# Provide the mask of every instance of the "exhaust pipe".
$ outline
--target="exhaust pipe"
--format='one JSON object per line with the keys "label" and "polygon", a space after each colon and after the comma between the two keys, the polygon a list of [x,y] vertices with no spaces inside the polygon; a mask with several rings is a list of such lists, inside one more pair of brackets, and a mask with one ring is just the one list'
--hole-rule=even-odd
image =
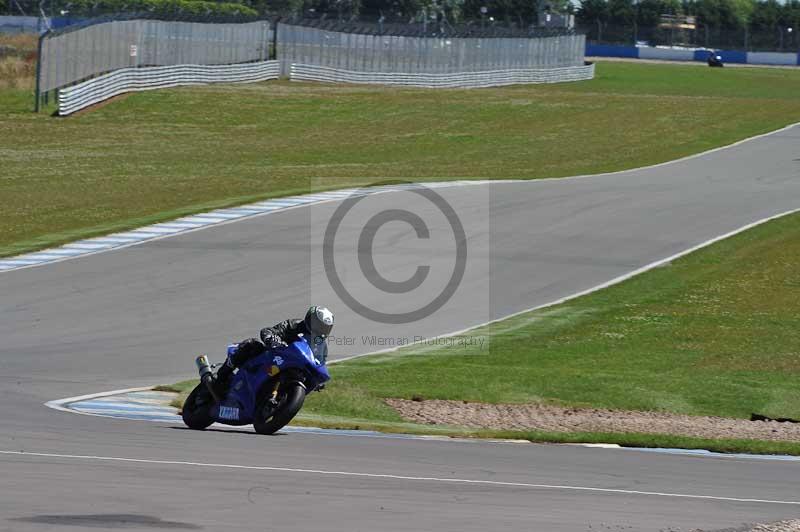
{"label": "exhaust pipe", "polygon": [[221,402],[214,388],[214,378],[209,361],[206,355],[201,355],[196,358],[196,363],[200,377],[201,382],[205,384],[206,387],[216,402]]}

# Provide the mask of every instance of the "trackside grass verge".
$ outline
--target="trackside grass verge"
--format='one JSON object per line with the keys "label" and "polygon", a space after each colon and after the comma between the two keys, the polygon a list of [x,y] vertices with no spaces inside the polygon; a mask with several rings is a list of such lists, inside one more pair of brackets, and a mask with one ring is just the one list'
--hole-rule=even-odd
{"label": "trackside grass verge", "polygon": [[[725,452],[800,454],[800,443],[747,440],[715,440],[659,434],[557,433],[477,430],[409,424],[383,402],[383,398],[438,399],[492,403],[541,403],[580,407],[663,412],[748,419],[753,411],[773,417],[800,418],[800,273],[796,259],[800,254],[800,214],[771,221],[622,283],[557,306],[525,314],[471,331],[470,336],[485,336],[485,346],[412,347],[332,365],[333,380],[324,392],[310,395],[298,422],[319,426],[467,436],[517,438],[550,442],[604,442],[630,446],[701,448]],[[197,382],[189,380],[172,388],[181,391]]]}
{"label": "trackside grass verge", "polygon": [[25,89],[32,90],[35,85],[35,78],[38,36],[33,34],[18,34],[8,35],[0,34],[0,89]]}
{"label": "trackside grass verge", "polygon": [[800,71],[781,69],[705,69],[692,66],[598,63],[596,79],[585,82],[472,90],[433,90],[279,82],[239,85],[216,85],[139,93],[78,116],[59,118],[31,113],[32,91],[0,87],[0,256],[8,256],[201,211],[275,197],[371,183],[385,179],[438,180],[460,178],[540,178],[613,171],[667,161],[779,128],[800,119]]}

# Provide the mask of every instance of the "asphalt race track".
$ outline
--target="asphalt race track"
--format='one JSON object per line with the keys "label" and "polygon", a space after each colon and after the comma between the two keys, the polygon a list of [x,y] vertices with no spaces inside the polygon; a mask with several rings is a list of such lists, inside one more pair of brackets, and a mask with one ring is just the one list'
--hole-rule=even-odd
{"label": "asphalt race track", "polygon": [[[324,232],[341,201],[294,209],[96,255],[0,275],[0,531],[97,529],[174,530],[515,530],[557,531],[721,529],[800,516],[800,463],[741,458],[709,458],[566,446],[478,442],[445,442],[293,433],[268,437],[237,431],[193,432],[177,426],[67,414],[44,407],[45,401],[114,389],[175,381],[194,375],[193,356],[199,352],[220,353],[227,342],[255,334],[259,327],[302,312],[310,302],[322,302],[337,311],[336,334],[351,345],[332,345],[332,359],[380,349],[361,335],[387,339],[432,337],[521,311],[590,288],[764,218],[800,207],[800,126],[697,157],[644,170],[584,178],[436,189],[462,222],[467,249],[465,272],[452,297],[428,318],[386,324],[351,310],[331,288],[323,266]],[[392,192],[366,197],[344,218],[332,246],[339,276],[355,300],[377,312],[414,312],[445,286],[454,266],[455,238],[439,207],[425,199],[408,200],[413,192]],[[387,294],[363,279],[363,246],[357,255],[357,243],[370,215],[412,209],[431,228],[427,236],[396,220],[375,228],[371,259],[380,275],[396,283],[410,278],[420,264],[430,266],[426,280],[416,290]]]}

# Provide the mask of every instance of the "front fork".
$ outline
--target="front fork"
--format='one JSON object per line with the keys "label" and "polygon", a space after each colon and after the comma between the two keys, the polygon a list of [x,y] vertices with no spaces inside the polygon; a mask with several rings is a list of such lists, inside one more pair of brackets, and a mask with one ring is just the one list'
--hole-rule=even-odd
{"label": "front fork", "polygon": [[269,402],[273,408],[277,407],[279,403],[278,397],[282,383],[287,384],[296,383],[305,388],[304,380],[300,374],[295,374],[294,370],[289,370],[289,372],[284,372],[278,375],[278,372],[272,373],[273,379],[269,386]]}
{"label": "front fork", "polygon": [[269,401],[273,406],[273,407],[278,405],[277,397],[281,383],[281,381],[279,378],[275,378],[273,385],[272,383]]}

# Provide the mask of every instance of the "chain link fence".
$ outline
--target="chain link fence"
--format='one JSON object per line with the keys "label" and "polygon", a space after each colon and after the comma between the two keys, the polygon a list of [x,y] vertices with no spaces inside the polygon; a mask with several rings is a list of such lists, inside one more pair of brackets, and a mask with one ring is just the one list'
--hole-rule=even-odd
{"label": "chain link fence", "polygon": [[539,37],[515,38],[496,37],[492,38],[426,37],[330,31],[319,27],[279,24],[277,31],[278,57],[284,65],[284,75],[289,75],[290,64],[314,65],[363,72],[406,73],[450,73],[532,68],[555,68],[584,65],[585,36],[571,32],[551,32]]}
{"label": "chain link fence", "polygon": [[39,67],[39,91],[43,93],[101,74],[122,68],[146,66],[162,66],[186,64],[210,65],[242,63],[267,60],[272,37],[269,22],[265,21],[240,24],[219,24],[149,20],[127,20],[106,22],[44,35],[41,41]]}
{"label": "chain link fence", "polygon": [[[379,24],[314,21],[276,24],[265,21],[242,23],[210,23],[135,19],[106,21],[45,33],[40,40],[37,80],[37,108],[50,92],[121,69],[178,65],[231,65],[266,61],[274,57],[280,62],[282,76],[290,76],[292,65],[332,68],[351,73],[378,73],[386,75],[415,75],[484,73],[467,77],[464,86],[487,86],[486,76],[502,71],[538,71],[517,73],[505,77],[503,83],[513,79],[541,79],[549,82],[558,79],[537,70],[584,67],[585,36],[569,30],[560,29],[521,30],[495,29],[494,36],[449,28],[453,35],[418,25],[386,28]],[[563,75],[571,81],[576,75],[592,77],[589,70],[584,69]],[[466,37],[456,35],[484,35]]]}
{"label": "chain link fence", "polygon": [[344,21],[331,18],[290,17],[280,19],[281,23],[297,26],[311,27],[327,31],[344,33],[422,37],[497,38],[501,37],[512,38],[532,38],[551,37],[565,35],[572,35],[576,33],[573,29],[561,27],[549,27],[531,26],[527,27],[507,26],[494,23],[488,25],[477,22],[472,22],[453,24],[444,19],[432,21],[425,20],[417,22],[386,21],[384,16],[374,21],[362,18]]}

